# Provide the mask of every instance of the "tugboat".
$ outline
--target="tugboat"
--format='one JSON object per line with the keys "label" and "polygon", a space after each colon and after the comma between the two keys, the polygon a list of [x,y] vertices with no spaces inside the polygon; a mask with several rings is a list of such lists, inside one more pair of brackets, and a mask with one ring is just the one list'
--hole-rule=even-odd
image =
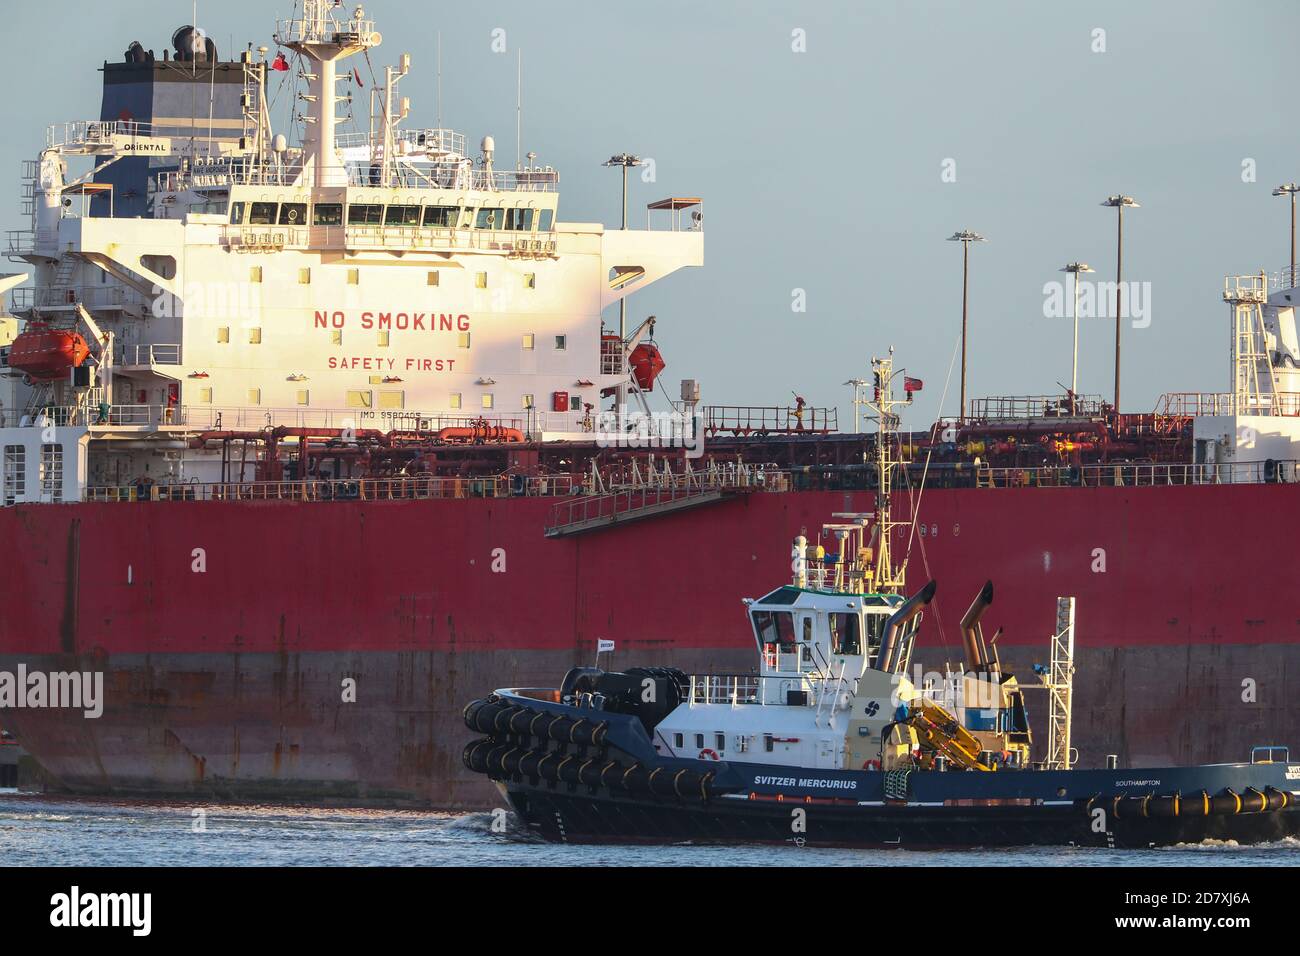
{"label": "tugboat", "polygon": [[[489,777],[528,826],[548,839],[569,842],[792,842],[798,845],[937,847],[1047,845],[1146,847],[1216,840],[1256,843],[1300,835],[1300,764],[1291,764],[1286,747],[1255,747],[1249,763],[1133,769],[1075,767],[1070,735],[1074,632],[1074,598],[1059,598],[1049,666],[1035,668],[1038,680],[1024,685],[1001,667],[994,638],[986,643],[979,621],[993,599],[993,584],[985,584],[961,621],[964,668],[908,676],[924,611],[936,594],[936,581],[905,597],[905,561],[894,563],[894,533],[911,522],[890,520],[890,498],[901,461],[897,408],[911,399],[895,400],[892,354],[873,361],[877,491],[872,515],[837,515],[816,541],[794,539],[791,582],[745,604],[760,660],[757,675],[688,675],[670,668],[634,668],[622,673],[575,667],[559,687],[502,689],[465,707],[465,723],[482,737],[465,746],[465,766]],[[1026,692],[1046,694],[1049,730],[1040,761],[1033,761]]]}

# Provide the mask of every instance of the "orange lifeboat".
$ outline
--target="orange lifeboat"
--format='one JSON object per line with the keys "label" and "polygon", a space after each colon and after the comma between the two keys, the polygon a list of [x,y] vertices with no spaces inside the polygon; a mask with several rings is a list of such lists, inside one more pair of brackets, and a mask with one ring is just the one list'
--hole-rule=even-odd
{"label": "orange lifeboat", "polygon": [[652,390],[657,377],[665,368],[666,364],[657,346],[652,343],[642,343],[633,350],[629,360],[634,377],[639,388],[647,392]]}
{"label": "orange lifeboat", "polygon": [[72,330],[33,325],[17,337],[10,347],[9,362],[10,367],[26,374],[34,381],[54,381],[66,376],[70,369],[81,366],[90,354],[88,343],[80,334]]}

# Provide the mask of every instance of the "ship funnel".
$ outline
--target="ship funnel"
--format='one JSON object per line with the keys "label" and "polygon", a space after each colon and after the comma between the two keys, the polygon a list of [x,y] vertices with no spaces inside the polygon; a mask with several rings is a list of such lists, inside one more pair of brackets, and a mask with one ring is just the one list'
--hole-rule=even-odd
{"label": "ship funnel", "polygon": [[989,659],[979,622],[982,616],[993,601],[993,586],[991,581],[987,581],[960,622],[960,628],[963,640],[964,654],[968,670],[979,671],[988,669]]}
{"label": "ship funnel", "polygon": [[903,642],[900,635],[903,628],[932,602],[938,584],[932,580],[896,610],[886,623],[882,636],[880,648],[873,664],[874,669],[893,674],[900,661]]}

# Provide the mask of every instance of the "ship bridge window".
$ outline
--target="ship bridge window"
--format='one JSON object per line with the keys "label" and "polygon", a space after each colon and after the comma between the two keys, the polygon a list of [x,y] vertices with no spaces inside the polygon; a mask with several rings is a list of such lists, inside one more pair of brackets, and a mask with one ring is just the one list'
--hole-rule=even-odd
{"label": "ship bridge window", "polygon": [[279,224],[288,225],[301,225],[306,223],[307,215],[307,207],[305,203],[285,203],[280,206]]}
{"label": "ship bridge window", "polygon": [[343,220],[343,204],[318,204],[314,206],[313,222],[317,226],[334,226],[341,225]]}
{"label": "ship bridge window", "polygon": [[504,228],[503,224],[504,220],[504,210],[500,208],[483,207],[478,210],[476,221],[476,228],[481,229],[499,229]]}
{"label": "ship bridge window", "polygon": [[255,225],[267,225],[274,224],[277,214],[278,204],[273,202],[257,202],[250,205],[249,223]]}
{"label": "ship bridge window", "polygon": [[867,641],[867,645],[870,653],[874,654],[879,648],[883,631],[889,616],[888,614],[868,614],[865,619]]}
{"label": "ship bridge window", "polygon": [[391,205],[386,208],[385,225],[408,226],[416,226],[420,224],[421,207],[412,205]]}
{"label": "ship bridge window", "polygon": [[760,644],[774,644],[778,643],[790,645],[795,643],[795,632],[792,612],[782,611],[755,611],[752,616],[756,635]]}
{"label": "ship bridge window", "polygon": [[454,227],[457,222],[459,207],[453,206],[428,206],[424,208],[423,221],[423,226],[446,227]]}
{"label": "ship bridge window", "polygon": [[858,615],[851,613],[832,613],[828,614],[831,639],[831,649],[833,654],[850,655],[861,655],[860,621]]}
{"label": "ship bridge window", "polygon": [[242,224],[244,220],[246,204],[243,202],[236,202],[231,205],[229,222],[232,224]]}
{"label": "ship bridge window", "polygon": [[514,231],[531,231],[533,219],[534,210],[530,208],[513,208],[504,211],[505,215],[503,229]]}
{"label": "ship bridge window", "polygon": [[546,209],[540,211],[540,222],[537,230],[544,232],[548,232],[552,231],[554,212],[553,210]]}
{"label": "ship bridge window", "polygon": [[382,223],[384,206],[380,205],[362,204],[351,204],[348,208],[348,224],[353,225],[377,225]]}

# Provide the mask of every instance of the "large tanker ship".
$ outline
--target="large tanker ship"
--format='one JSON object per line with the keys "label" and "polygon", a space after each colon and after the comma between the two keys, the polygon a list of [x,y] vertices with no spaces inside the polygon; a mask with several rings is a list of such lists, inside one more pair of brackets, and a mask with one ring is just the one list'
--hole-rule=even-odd
{"label": "large tanker ship", "polygon": [[[57,125],[28,171],[30,229],[9,235],[9,256],[30,270],[0,280],[13,299],[3,364],[0,672],[104,674],[103,714],[0,698],[0,722],[32,756],[45,785],[83,791],[478,807],[492,791],[462,767],[461,705],[483,687],[542,683],[599,658],[714,672],[752,670],[753,636],[737,623],[736,598],[786,574],[780,556],[793,536],[819,528],[827,514],[868,512],[880,489],[868,436],[839,432],[831,409],[705,406],[693,381],[667,402],[652,320],[603,322],[634,291],[704,259],[699,197],[669,196],[648,205],[652,229],[613,229],[561,219],[557,171],[534,160],[499,169],[491,136],[472,154],[458,131],[410,128],[401,85],[411,61],[362,77],[381,37],[364,10],[304,0],[268,46],[223,61],[209,39],[183,28],[161,60],[137,43],[105,71],[100,119]],[[1114,753],[1121,764],[1239,760],[1266,733],[1284,745],[1299,735],[1300,712],[1288,705],[1300,652],[1300,615],[1290,582],[1298,563],[1287,535],[1266,533],[1293,514],[1300,429],[1292,268],[1227,280],[1233,377],[1227,393],[1168,395],[1153,414],[1125,414],[1087,395],[977,400],[962,417],[902,440],[902,485],[884,490],[918,520],[895,530],[894,552],[941,586],[920,644],[926,660],[960,659],[956,600],[998,580],[997,646],[1006,665],[1028,672],[1053,625],[1043,592],[1078,598],[1074,722],[1090,762]],[[298,97],[303,124],[294,144],[271,129],[268,87],[278,82]],[[340,117],[341,99],[359,100],[364,79],[373,111],[353,132]]]}

